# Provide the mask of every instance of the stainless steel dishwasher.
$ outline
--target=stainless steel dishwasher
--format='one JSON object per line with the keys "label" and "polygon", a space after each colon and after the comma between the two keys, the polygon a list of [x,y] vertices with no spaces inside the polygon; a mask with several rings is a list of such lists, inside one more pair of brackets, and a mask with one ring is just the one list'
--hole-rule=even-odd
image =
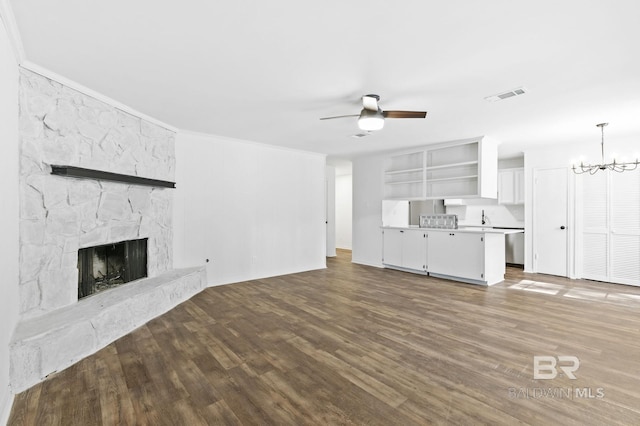
{"label": "stainless steel dishwasher", "polygon": [[[524,232],[519,233],[505,234],[505,263],[511,265],[524,266]],[[495,227],[494,229],[517,230],[525,230],[522,228]]]}

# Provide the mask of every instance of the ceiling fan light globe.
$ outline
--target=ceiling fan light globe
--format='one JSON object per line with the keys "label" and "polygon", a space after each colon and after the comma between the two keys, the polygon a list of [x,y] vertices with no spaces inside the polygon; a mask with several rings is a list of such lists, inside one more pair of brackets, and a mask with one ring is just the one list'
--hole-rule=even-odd
{"label": "ceiling fan light globe", "polygon": [[380,110],[374,111],[363,109],[358,120],[358,125],[361,130],[370,131],[381,130],[384,126],[384,117]]}
{"label": "ceiling fan light globe", "polygon": [[374,131],[382,129],[384,126],[384,119],[376,117],[366,117],[358,119],[358,125],[361,130],[370,131]]}

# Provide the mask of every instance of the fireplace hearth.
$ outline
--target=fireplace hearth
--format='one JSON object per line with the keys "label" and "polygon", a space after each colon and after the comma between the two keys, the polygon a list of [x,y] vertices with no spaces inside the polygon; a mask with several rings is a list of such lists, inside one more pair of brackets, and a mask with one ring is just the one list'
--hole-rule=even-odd
{"label": "fireplace hearth", "polygon": [[147,239],[131,240],[93,247],[83,248],[78,251],[78,299],[117,287],[121,285],[147,276]]}

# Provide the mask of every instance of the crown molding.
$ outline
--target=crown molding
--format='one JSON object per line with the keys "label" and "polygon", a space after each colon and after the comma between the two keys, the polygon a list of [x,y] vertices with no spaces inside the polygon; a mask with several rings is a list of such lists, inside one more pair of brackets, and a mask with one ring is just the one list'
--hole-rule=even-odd
{"label": "crown molding", "polygon": [[0,20],[4,25],[17,62],[20,66],[25,60],[25,53],[15,17],[9,0],[0,0]]}
{"label": "crown molding", "polygon": [[249,140],[201,132],[182,129],[179,128],[177,136],[182,135],[207,139],[214,139],[223,142],[228,142],[236,144],[254,145],[254,146],[295,153],[299,153],[304,154],[321,157],[326,159],[327,155],[324,153],[284,146],[271,144],[263,142]]}
{"label": "crown molding", "polygon": [[177,128],[138,111],[103,94],[89,88],[39,65],[27,60],[26,60],[19,66],[22,68],[64,85],[83,94],[105,103],[119,110],[145,120],[175,133],[179,132]]}

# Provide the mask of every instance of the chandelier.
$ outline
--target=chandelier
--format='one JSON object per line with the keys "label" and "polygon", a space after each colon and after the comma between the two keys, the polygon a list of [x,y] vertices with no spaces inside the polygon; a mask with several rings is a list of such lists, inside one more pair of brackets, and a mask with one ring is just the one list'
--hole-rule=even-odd
{"label": "chandelier", "polygon": [[575,174],[579,174],[588,173],[592,175],[601,170],[608,170],[617,172],[621,172],[635,170],[640,163],[638,159],[633,162],[616,162],[615,158],[611,163],[605,163],[604,146],[604,127],[608,125],[608,123],[601,123],[596,125],[601,128],[602,139],[601,140],[601,146],[602,164],[584,164],[582,161],[579,166],[573,165],[572,169]]}

